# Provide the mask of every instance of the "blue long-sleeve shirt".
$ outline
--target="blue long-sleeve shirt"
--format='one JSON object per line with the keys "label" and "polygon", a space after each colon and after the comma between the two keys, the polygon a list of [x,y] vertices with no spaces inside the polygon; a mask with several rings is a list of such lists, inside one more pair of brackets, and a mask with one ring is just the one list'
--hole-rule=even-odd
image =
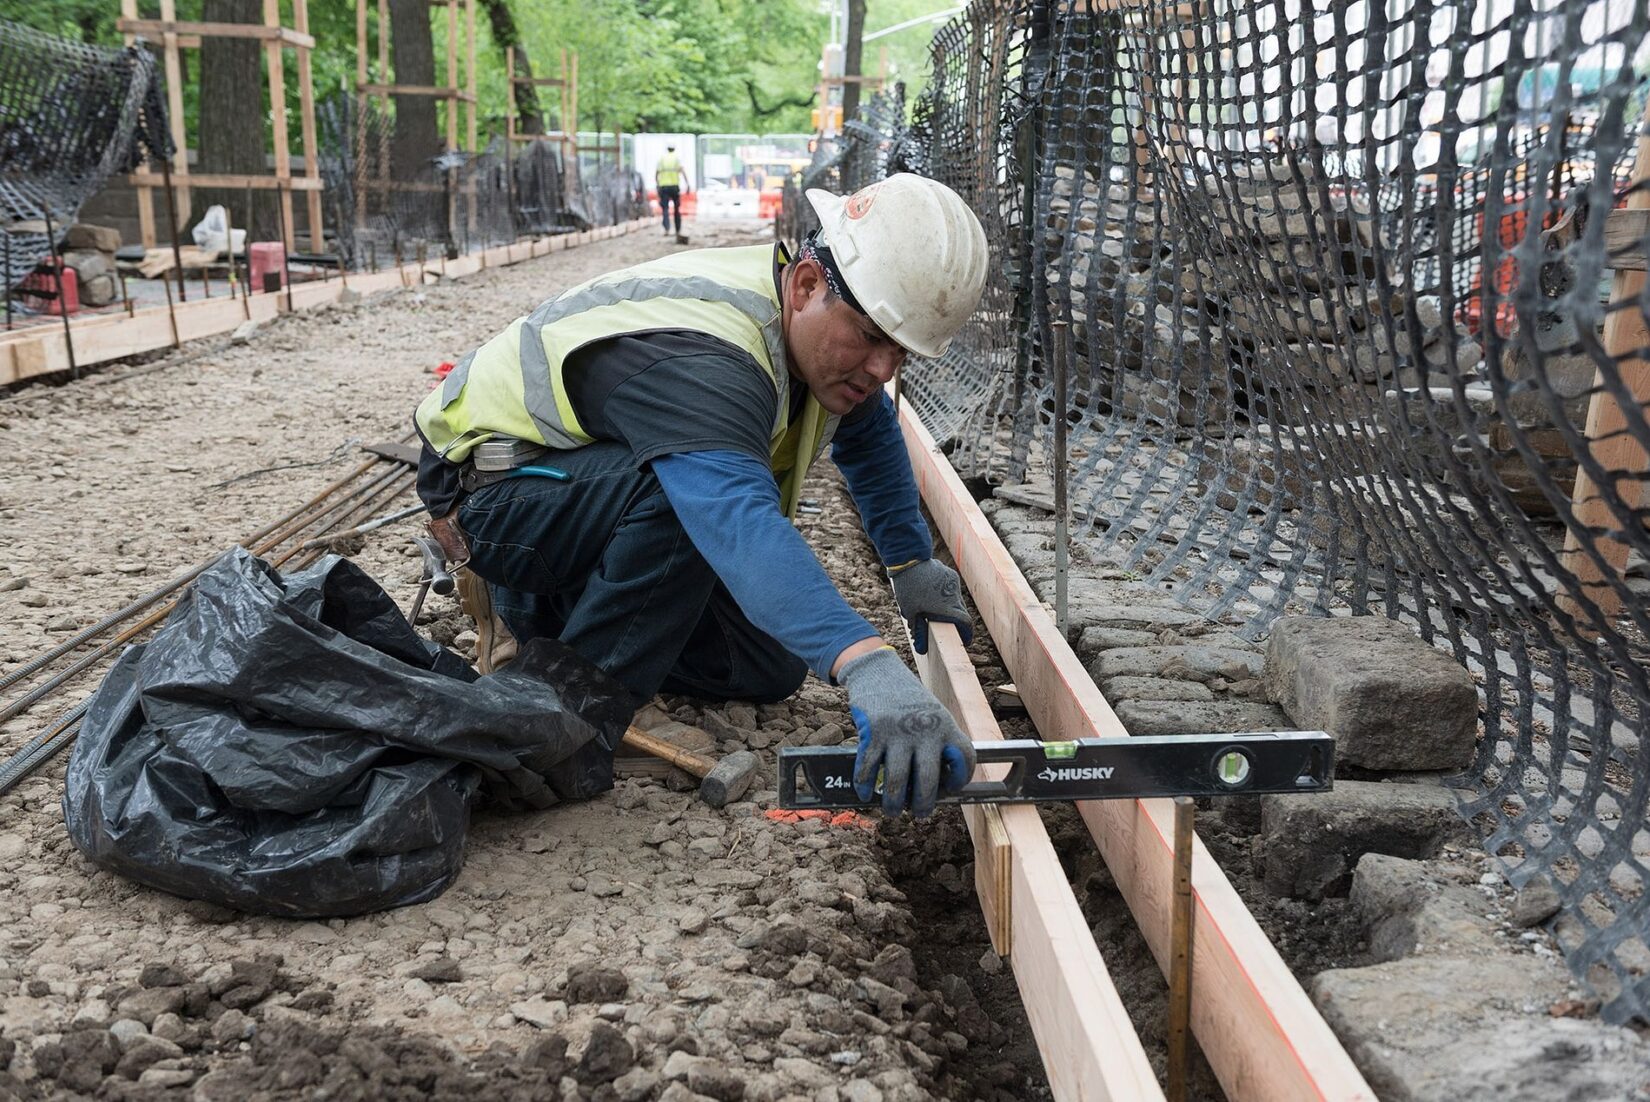
{"label": "blue long-sleeve shirt", "polygon": [[[821,678],[829,680],[831,666],[843,649],[878,632],[842,598],[799,532],[781,513],[779,489],[769,468],[749,454],[727,450],[681,452],[655,457],[651,466],[691,540],[724,583],[752,623],[808,663]],[[833,445],[833,458],[842,469],[869,536],[885,564],[892,565],[932,555],[931,537],[919,509],[920,500],[889,400],[884,396],[878,409],[840,429]]]}

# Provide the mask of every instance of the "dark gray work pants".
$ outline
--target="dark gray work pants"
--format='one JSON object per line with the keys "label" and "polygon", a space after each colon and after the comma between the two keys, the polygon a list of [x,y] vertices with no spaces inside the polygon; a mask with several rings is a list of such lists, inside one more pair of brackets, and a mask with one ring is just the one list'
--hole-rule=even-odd
{"label": "dark gray work pants", "polygon": [[627,445],[605,441],[548,456],[543,462],[567,471],[571,481],[523,475],[486,486],[469,495],[460,506],[459,523],[471,541],[471,568],[490,583],[496,611],[520,642],[545,635],[561,640],[645,700],[659,690],[715,700],[780,701],[794,693],[808,673],[805,663],[750,623],[687,536],[651,469],[639,469]]}

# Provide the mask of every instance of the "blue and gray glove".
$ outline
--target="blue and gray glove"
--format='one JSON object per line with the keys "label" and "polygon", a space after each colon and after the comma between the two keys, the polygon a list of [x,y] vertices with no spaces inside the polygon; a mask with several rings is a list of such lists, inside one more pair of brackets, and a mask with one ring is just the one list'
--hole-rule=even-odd
{"label": "blue and gray glove", "polygon": [[898,817],[909,800],[913,814],[920,818],[933,813],[942,777],[948,790],[966,785],[976,764],[973,746],[949,713],[889,646],[846,662],[836,677],[846,688],[859,739],[854,782],[860,799],[870,800],[880,784],[884,814]]}
{"label": "blue and gray glove", "polygon": [[963,601],[961,582],[956,572],[938,560],[926,559],[890,569],[892,584],[901,613],[910,625],[916,652],[925,655],[928,644],[928,620],[949,622],[956,625],[965,645],[972,642],[972,619]]}

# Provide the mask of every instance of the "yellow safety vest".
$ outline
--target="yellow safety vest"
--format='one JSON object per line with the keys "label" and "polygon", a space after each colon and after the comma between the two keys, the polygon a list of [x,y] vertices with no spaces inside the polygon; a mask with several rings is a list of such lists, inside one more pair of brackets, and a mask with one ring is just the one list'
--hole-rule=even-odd
{"label": "yellow safety vest", "polygon": [[680,182],[681,162],[679,156],[673,152],[667,152],[660,159],[657,165],[657,186],[679,186]]}
{"label": "yellow safety vest", "polygon": [[477,444],[491,438],[516,438],[563,450],[581,447],[594,439],[581,428],[563,382],[564,359],[584,345],[621,335],[660,330],[691,330],[717,337],[748,353],[776,390],[776,415],[770,430],[770,465],[779,486],[785,515],[795,518],[804,475],[832,438],[840,419],[828,413],[811,393],[794,424],[789,420],[791,380],[781,330],[781,306],[773,271],[789,259],[779,246],[756,246],[686,251],[608,274],[571,289],[542,305],[460,360],[443,382],[420,403],[414,419],[425,441],[447,462],[462,463]]}

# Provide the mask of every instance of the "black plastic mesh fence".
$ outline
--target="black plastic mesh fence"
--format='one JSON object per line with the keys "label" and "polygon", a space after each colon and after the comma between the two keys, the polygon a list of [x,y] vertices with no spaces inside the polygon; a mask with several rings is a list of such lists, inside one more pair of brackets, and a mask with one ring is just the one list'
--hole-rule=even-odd
{"label": "black plastic mesh fence", "polygon": [[1650,191],[1636,179],[1650,13],[1643,0],[1565,3],[1459,0],[1108,5],[1110,12],[1072,12],[1066,4],[976,2],[934,38],[932,77],[910,124],[871,115],[821,169],[846,190],[889,170],[887,152],[962,191],[983,219],[998,263],[981,311],[944,360],[907,365],[905,392],[962,471],[997,483],[1047,480],[1052,458],[1051,322],[1070,327],[1069,455],[1073,506],[1092,543],[1153,586],[1256,637],[1281,613],[1375,613],[1403,620],[1466,664],[1482,687],[1482,730],[1464,809],[1516,884],[1551,874],[1565,904],[1553,927],[1573,968],[1600,996],[1607,1019],[1650,1018],[1649,769],[1641,744],[1650,697],[1650,617],[1645,600],[1649,380],[1643,276]]}
{"label": "black plastic mesh fence", "polygon": [[327,224],[346,263],[358,269],[418,255],[457,254],[514,240],[521,235],[545,235],[619,223],[647,215],[648,209],[639,174],[610,165],[589,181],[566,171],[560,145],[545,139],[521,144],[506,151],[504,138],[495,138],[483,152],[439,154],[411,171],[392,162],[393,118],[383,114],[375,100],[359,111],[352,98],[335,96],[318,108],[322,173],[326,185]]}
{"label": "black plastic mesh fence", "polygon": [[159,75],[152,56],[139,49],[116,50],[78,44],[0,19],[0,218],[4,221],[0,265],[7,288],[16,285],[50,254],[47,227],[59,236],[75,221],[81,205],[101,188],[111,175],[135,168],[144,155],[169,156],[172,150]]}

